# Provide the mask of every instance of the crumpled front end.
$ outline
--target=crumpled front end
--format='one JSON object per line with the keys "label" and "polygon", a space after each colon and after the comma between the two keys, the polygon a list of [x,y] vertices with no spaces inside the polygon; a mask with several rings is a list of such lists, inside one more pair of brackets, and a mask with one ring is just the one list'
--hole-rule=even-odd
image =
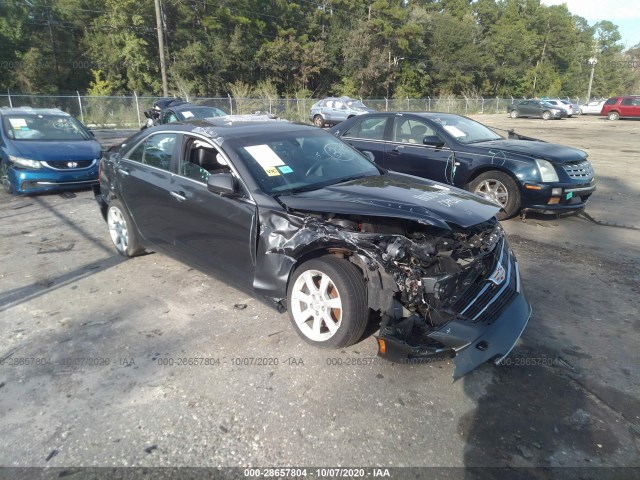
{"label": "crumpled front end", "polygon": [[261,224],[258,258],[263,260],[258,266],[254,286],[284,309],[284,299],[277,293],[285,291],[288,278],[297,265],[314,256],[332,254],[349,260],[362,271],[366,286],[368,307],[380,316],[379,355],[397,362],[417,362],[435,356],[452,356],[456,365],[454,377],[459,378],[486,361],[499,359],[508,354],[522,333],[532,311],[522,289],[518,264],[499,223],[494,217],[471,226],[464,227],[443,221],[433,224],[421,219],[328,213],[292,212],[281,216],[268,215]]}
{"label": "crumpled front end", "polygon": [[[531,314],[531,307],[523,292],[518,263],[501,229],[498,225],[494,232],[479,240],[483,246],[467,251],[473,258],[467,257],[468,265],[460,265],[461,258],[457,257],[458,268],[449,263],[449,274],[422,277],[417,281],[415,272],[412,280],[414,296],[422,295],[422,301],[409,306],[411,313],[406,318],[397,319],[387,316],[383,322],[378,339],[380,355],[397,362],[421,362],[435,355],[451,355],[455,364],[454,379],[459,378],[489,360],[499,361],[509,353],[523,332]],[[456,258],[454,251],[450,259]]]}

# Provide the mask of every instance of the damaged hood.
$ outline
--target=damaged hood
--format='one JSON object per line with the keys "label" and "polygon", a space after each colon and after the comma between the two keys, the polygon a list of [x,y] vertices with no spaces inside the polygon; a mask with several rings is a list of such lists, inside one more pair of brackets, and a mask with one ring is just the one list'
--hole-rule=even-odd
{"label": "damaged hood", "polygon": [[538,158],[547,160],[553,163],[563,163],[571,161],[582,160],[586,159],[587,155],[584,151],[574,148],[557,144],[543,142],[539,141],[519,140],[494,140],[470,145],[476,148],[484,150],[501,150],[505,152],[511,152],[529,156],[533,158]]}
{"label": "damaged hood", "polygon": [[466,227],[483,222],[496,215],[501,208],[493,203],[469,192],[428,180],[396,173],[388,173],[380,176],[370,176],[305,192],[280,196],[279,200],[290,209],[309,212],[391,217],[407,219],[447,229],[453,224]]}

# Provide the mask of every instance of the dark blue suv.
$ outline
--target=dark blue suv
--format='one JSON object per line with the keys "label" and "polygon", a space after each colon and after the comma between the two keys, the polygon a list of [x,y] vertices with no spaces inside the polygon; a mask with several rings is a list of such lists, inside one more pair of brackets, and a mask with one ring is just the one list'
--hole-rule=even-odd
{"label": "dark blue suv", "polygon": [[72,116],[58,109],[36,109],[28,107],[0,109],[0,177],[4,190],[8,193],[22,194],[39,193],[52,190],[81,188],[98,183],[98,162],[100,155],[100,145],[89,130]]}

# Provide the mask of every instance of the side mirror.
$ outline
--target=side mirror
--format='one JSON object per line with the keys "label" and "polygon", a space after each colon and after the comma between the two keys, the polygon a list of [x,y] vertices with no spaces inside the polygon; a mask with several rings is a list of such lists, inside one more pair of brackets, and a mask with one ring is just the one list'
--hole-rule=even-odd
{"label": "side mirror", "polygon": [[238,191],[235,177],[229,173],[219,173],[217,174],[213,174],[209,176],[207,184],[208,190],[213,193],[219,194],[221,196],[234,196],[238,194]]}
{"label": "side mirror", "polygon": [[423,144],[428,146],[432,146],[438,148],[442,148],[445,144],[445,142],[441,140],[438,136],[432,135],[428,135],[430,136],[425,136],[423,139]]}

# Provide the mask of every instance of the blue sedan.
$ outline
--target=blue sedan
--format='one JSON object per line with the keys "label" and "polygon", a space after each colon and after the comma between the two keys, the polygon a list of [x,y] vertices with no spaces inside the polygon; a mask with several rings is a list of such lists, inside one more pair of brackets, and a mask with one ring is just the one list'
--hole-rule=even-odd
{"label": "blue sedan", "polygon": [[497,219],[511,218],[522,210],[530,210],[548,213],[568,212],[583,209],[595,188],[595,174],[585,152],[577,149],[524,137],[505,139],[485,126],[468,118],[453,114],[430,112],[381,112],[360,115],[333,127],[330,131],[364,153],[377,164],[390,170],[421,177],[466,189],[498,203],[502,208]]}
{"label": "blue sedan", "polygon": [[40,193],[54,190],[83,188],[98,183],[98,162],[100,155],[100,145],[89,130],[72,116],[58,109],[37,109],[26,107],[0,109],[0,178],[4,189],[7,193],[22,194]]}

